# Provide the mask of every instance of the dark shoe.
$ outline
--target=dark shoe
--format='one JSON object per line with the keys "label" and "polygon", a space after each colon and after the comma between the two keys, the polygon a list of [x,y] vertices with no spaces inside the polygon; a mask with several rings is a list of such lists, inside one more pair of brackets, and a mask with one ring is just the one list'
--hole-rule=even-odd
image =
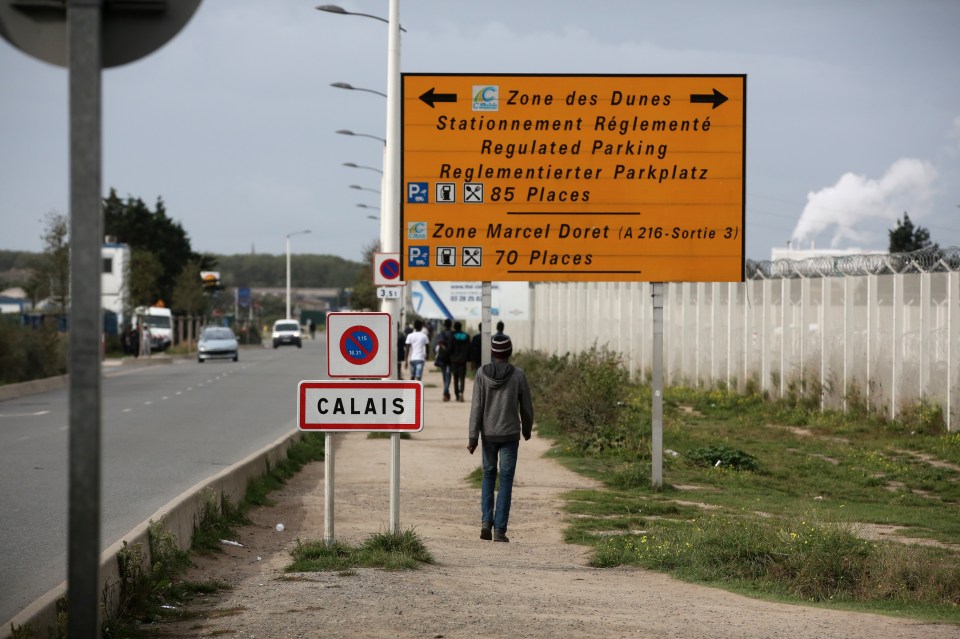
{"label": "dark shoe", "polygon": [[493,541],[498,542],[509,542],[504,530],[494,530]]}
{"label": "dark shoe", "polygon": [[481,540],[492,540],[492,522],[483,522],[480,535]]}
{"label": "dark shoe", "polygon": [[450,396],[448,395],[444,395],[443,397],[443,401],[445,402],[449,402],[450,400]]}

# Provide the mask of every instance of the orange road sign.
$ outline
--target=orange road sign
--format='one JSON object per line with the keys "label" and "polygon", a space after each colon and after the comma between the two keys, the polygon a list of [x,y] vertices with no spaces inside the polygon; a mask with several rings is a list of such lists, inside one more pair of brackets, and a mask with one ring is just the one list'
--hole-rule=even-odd
{"label": "orange road sign", "polygon": [[401,280],[581,281],[742,281],[744,272],[746,75],[456,75],[411,73],[402,75],[402,182],[400,234]]}

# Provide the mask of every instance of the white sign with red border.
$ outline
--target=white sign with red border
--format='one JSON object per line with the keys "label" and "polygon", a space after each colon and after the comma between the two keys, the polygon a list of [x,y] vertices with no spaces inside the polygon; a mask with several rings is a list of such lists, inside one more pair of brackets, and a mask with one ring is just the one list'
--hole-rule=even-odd
{"label": "white sign with red border", "polygon": [[335,378],[345,377],[356,378],[360,377],[385,378],[390,376],[394,353],[396,346],[393,341],[393,336],[389,313],[375,312],[332,312],[327,314],[326,323],[328,376]]}
{"label": "white sign with red border", "polygon": [[402,286],[406,283],[400,279],[400,253],[374,253],[374,286]]}
{"label": "white sign with red border", "polygon": [[380,380],[322,381],[305,380],[298,384],[298,428],[302,431],[329,432],[420,432],[423,428],[423,384],[419,381]]}

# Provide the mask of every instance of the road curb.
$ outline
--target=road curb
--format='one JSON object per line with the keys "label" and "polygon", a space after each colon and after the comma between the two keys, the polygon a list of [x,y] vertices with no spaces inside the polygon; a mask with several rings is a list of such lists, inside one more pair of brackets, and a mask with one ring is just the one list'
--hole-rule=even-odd
{"label": "road curb", "polygon": [[[119,591],[119,579],[116,555],[125,545],[142,544],[146,561],[150,562],[147,532],[151,522],[161,522],[166,530],[174,534],[181,549],[189,549],[194,528],[205,502],[204,496],[208,490],[237,504],[244,498],[248,481],[264,474],[280,460],[284,459],[290,446],[300,440],[302,434],[298,430],[294,430],[209,478],[198,483],[169,502],[107,549],[101,555],[100,579],[104,602],[110,609],[114,609]],[[12,628],[32,627],[36,636],[57,636],[57,603],[66,593],[66,580],[33,602],[0,627],[0,639],[12,639]]]}
{"label": "road curb", "polygon": [[68,374],[59,376],[0,386],[0,402],[16,399],[21,397],[60,389],[66,387],[69,378]]}

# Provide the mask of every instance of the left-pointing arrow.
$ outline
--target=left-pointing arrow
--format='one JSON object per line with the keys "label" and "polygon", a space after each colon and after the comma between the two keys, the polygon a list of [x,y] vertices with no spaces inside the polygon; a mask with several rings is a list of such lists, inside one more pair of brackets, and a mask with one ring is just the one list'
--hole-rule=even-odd
{"label": "left-pointing arrow", "polygon": [[438,102],[457,102],[457,95],[453,93],[436,93],[434,89],[432,88],[420,96],[420,99],[430,106],[431,108],[435,108],[434,104]]}
{"label": "left-pointing arrow", "polygon": [[691,94],[690,99],[690,103],[713,103],[713,110],[728,100],[728,98],[716,89],[714,89],[712,94]]}

